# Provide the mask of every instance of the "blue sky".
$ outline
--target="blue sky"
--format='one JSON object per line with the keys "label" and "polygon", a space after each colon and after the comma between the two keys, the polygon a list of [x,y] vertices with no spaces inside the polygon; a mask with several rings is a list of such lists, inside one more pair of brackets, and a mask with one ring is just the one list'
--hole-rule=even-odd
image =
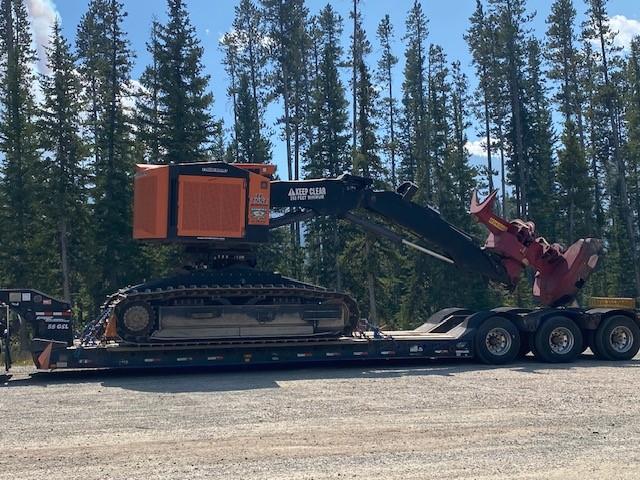
{"label": "blue sky", "polygon": [[[226,0],[187,0],[192,22],[204,47],[204,63],[206,70],[211,76],[211,89],[215,96],[214,115],[225,119],[226,126],[231,125],[232,110],[230,102],[226,95],[227,80],[221,62],[222,55],[218,45],[219,37],[231,27],[236,1]],[[429,41],[442,45],[450,61],[460,60],[470,77],[471,84],[475,84],[468,50],[463,35],[468,25],[468,19],[475,6],[475,0],[423,0],[423,8],[429,20]],[[153,15],[163,22],[166,17],[166,0],[123,0],[128,14],[124,26],[136,55],[133,78],[138,78],[149,60],[145,47]],[[53,18],[57,15],[61,18],[64,34],[73,41],[78,23],[90,0],[27,0],[37,44],[41,46],[46,40],[47,32]],[[413,0],[361,0],[365,28],[374,47],[370,62],[374,66],[378,53],[375,37],[376,25],[385,14],[389,12],[396,31],[395,53],[401,60],[395,73],[399,88],[402,71],[404,20]],[[614,28],[620,32],[620,42],[624,47],[634,34],[640,34],[640,0],[610,0],[608,10]],[[539,38],[546,29],[545,20],[549,13],[551,0],[529,0],[529,10],[537,12],[533,24],[534,31]],[[348,15],[352,0],[333,0],[332,4],[345,20],[343,38],[344,46],[348,46],[350,31]],[[274,160],[279,166],[281,174],[285,172],[284,152],[278,128],[273,128]],[[481,154],[473,126],[468,132],[470,152]],[[318,12],[327,1],[307,0],[307,6],[312,14]],[[574,0],[581,22],[585,8],[583,0]],[[277,105],[268,112],[267,121],[273,125],[273,119],[279,114]]]}

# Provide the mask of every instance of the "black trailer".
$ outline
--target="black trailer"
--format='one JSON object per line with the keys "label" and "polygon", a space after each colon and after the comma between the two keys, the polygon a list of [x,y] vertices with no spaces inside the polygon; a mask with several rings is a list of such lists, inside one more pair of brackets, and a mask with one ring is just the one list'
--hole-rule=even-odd
{"label": "black trailer", "polygon": [[[136,344],[115,340],[84,344],[73,336],[73,320],[68,304],[35,290],[0,290],[0,303],[31,325],[33,337],[31,347],[35,367],[41,370],[116,368],[181,367],[233,367],[253,365],[347,364],[356,362],[419,359],[447,359],[456,358],[475,359],[488,364],[507,364],[532,351],[539,360],[547,362],[570,362],[589,347],[598,358],[609,360],[629,360],[636,355],[640,347],[640,317],[628,302],[622,299],[601,299],[599,308],[584,309],[574,308],[525,309],[505,307],[482,311],[473,311],[461,308],[447,308],[436,313],[415,330],[388,331],[368,327],[344,337],[313,337],[219,339],[214,341],[161,341]],[[6,369],[10,369],[9,344],[9,317],[5,314],[0,320],[5,339],[3,347]]]}

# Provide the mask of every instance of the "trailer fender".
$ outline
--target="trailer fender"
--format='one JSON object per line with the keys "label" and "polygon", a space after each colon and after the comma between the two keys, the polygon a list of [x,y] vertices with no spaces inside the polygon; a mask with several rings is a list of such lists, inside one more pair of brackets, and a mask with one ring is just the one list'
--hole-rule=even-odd
{"label": "trailer fender", "polygon": [[638,318],[638,315],[635,311],[617,308],[594,308],[586,311],[584,314],[585,319],[582,327],[588,330],[596,330],[603,321],[613,315],[621,315],[626,316],[636,322],[640,327],[640,322]]}
{"label": "trailer fender", "polygon": [[473,314],[473,311],[465,308],[457,307],[450,307],[438,311],[433,314],[421,325],[414,330],[417,332],[428,332],[439,326],[446,319],[453,316],[468,316]]}
{"label": "trailer fender", "polygon": [[530,313],[531,309],[527,308],[523,308],[510,306],[503,306],[492,309],[491,311],[500,316],[507,318],[513,322],[519,330],[521,332],[532,332],[531,327],[529,323],[525,321],[525,315]]}
{"label": "trailer fender", "polygon": [[469,316],[465,323],[468,329],[474,331],[485,321],[489,318],[494,317],[500,317],[505,318],[512,321],[517,325],[517,315],[507,310],[501,311],[497,311],[498,309],[493,310],[486,310],[477,312]]}

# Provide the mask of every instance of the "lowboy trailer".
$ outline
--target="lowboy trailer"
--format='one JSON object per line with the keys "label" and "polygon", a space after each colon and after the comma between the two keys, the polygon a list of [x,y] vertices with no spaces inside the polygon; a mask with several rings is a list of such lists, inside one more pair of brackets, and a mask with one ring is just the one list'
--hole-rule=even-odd
{"label": "lowboy trailer", "polygon": [[[321,365],[425,359],[474,359],[489,364],[507,364],[533,351],[537,359],[548,362],[570,362],[589,347],[600,360],[629,360],[637,354],[640,346],[639,313],[623,304],[589,309],[567,308],[523,309],[505,307],[482,311],[472,311],[460,308],[447,308],[436,313],[415,330],[385,331],[370,329],[357,330],[352,335],[339,337],[234,338],[205,341],[161,341],[135,344],[121,341],[110,341],[89,345],[73,338],[73,323],[69,305],[35,290],[0,290],[0,302],[31,323],[33,329],[32,354],[37,369],[42,370],[200,367],[221,368],[266,365],[282,366],[310,364]],[[6,371],[11,367],[8,339],[3,346]]]}

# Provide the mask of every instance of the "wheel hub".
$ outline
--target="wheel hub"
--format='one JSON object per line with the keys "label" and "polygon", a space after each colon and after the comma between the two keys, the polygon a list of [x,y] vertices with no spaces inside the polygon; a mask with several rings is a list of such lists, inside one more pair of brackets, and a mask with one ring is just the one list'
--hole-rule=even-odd
{"label": "wheel hub", "polygon": [[557,327],[552,330],[549,336],[549,345],[553,353],[561,355],[567,354],[573,349],[575,341],[573,333],[568,328],[562,327]]}
{"label": "wheel hub", "polygon": [[613,349],[614,350],[619,353],[624,353],[630,350],[634,342],[633,333],[628,327],[620,325],[616,327],[611,331],[610,338],[610,344]]}
{"label": "wheel hub", "polygon": [[143,331],[149,325],[150,321],[150,316],[148,311],[143,306],[139,305],[135,305],[127,309],[124,315],[123,321],[128,330],[135,332]]}
{"label": "wheel hub", "polygon": [[505,329],[497,327],[497,328],[490,329],[485,338],[485,344],[489,352],[494,355],[499,356],[504,355],[510,351],[512,342],[511,335]]}

